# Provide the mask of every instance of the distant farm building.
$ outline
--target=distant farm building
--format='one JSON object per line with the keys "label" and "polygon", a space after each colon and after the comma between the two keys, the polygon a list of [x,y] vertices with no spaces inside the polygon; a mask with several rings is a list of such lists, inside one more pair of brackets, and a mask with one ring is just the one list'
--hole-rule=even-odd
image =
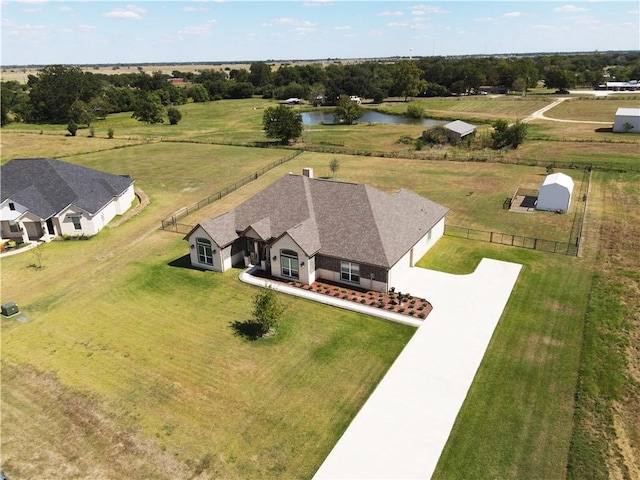
{"label": "distant farm building", "polygon": [[626,133],[640,133],[640,108],[618,108],[616,112],[614,121],[613,132]]}
{"label": "distant farm building", "polygon": [[604,84],[599,85],[598,88],[600,90],[625,91],[635,91],[640,90],[640,81],[636,80],[621,82],[623,81],[609,81]]}
{"label": "distant farm building", "polygon": [[536,210],[552,211],[565,213],[569,211],[574,184],[573,179],[568,175],[561,173],[555,173],[547,176],[544,180],[539,189]]}
{"label": "distant farm building", "polygon": [[457,120],[446,124],[444,127],[447,131],[447,135],[449,140],[452,144],[457,144],[468,138],[472,138],[476,131],[476,126],[467,123],[460,120]]}

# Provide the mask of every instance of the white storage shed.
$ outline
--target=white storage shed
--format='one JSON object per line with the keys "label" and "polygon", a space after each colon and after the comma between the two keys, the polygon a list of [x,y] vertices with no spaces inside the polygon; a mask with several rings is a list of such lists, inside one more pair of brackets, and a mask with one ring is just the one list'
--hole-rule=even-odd
{"label": "white storage shed", "polygon": [[616,112],[614,121],[613,132],[624,133],[640,133],[640,108],[618,108]]}
{"label": "white storage shed", "polygon": [[555,173],[547,176],[539,188],[536,210],[568,212],[571,201],[572,193],[574,186],[573,179],[568,175],[561,173]]}

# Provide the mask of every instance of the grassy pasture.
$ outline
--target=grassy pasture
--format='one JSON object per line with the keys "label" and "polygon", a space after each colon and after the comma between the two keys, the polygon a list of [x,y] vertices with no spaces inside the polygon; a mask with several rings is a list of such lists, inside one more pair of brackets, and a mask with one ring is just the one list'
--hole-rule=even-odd
{"label": "grassy pasture", "polygon": [[[525,117],[549,104],[554,99],[547,97],[524,97],[502,96],[495,98],[488,96],[469,96],[465,97],[445,98],[416,98],[411,100],[421,105],[428,116],[439,118],[469,119],[474,118],[490,121],[500,118],[514,121]],[[405,114],[408,103],[403,102],[382,103],[380,109],[397,114]]]}
{"label": "grassy pasture", "polygon": [[[44,270],[30,268],[35,256],[28,252],[2,260],[2,301],[17,300],[29,322],[2,321],[2,468],[13,478],[76,476],[82,478],[188,478],[201,471],[199,478],[309,478],[412,334],[412,329],[282,296],[288,307],[278,337],[252,344],[234,335],[228,323],[248,318],[252,288],[236,281],[237,271],[217,275],[184,268],[185,243],[176,233],[158,231],[159,220],[183,205],[199,200],[291,151],[178,143],[153,143],[105,150],[97,138],[67,143],[63,133],[27,136],[48,141],[65,160],[115,173],[129,173],[153,201],[140,215],[85,242],[55,242],[41,247]],[[624,192],[637,199],[637,178],[618,179],[616,194],[602,188],[602,178],[595,174],[588,223],[587,257],[580,259],[445,237],[423,260],[422,266],[467,274],[483,256],[522,263],[524,268],[437,468],[436,478],[563,478],[567,462],[583,323],[592,268],[612,254],[619,261],[611,267],[612,275],[621,275],[634,288],[625,258],[633,248],[627,237],[619,236],[621,225],[635,222],[633,204],[619,199]],[[502,202],[518,186],[537,187],[545,174],[544,168],[488,163],[457,163],[306,153],[186,219],[192,223],[228,209],[285,173],[310,165],[318,176],[329,176],[329,161],[336,156],[340,162],[338,179],[365,182],[389,192],[406,187],[452,208],[450,223],[564,240],[571,228],[572,214],[510,214],[502,210]],[[112,120],[117,142],[130,133],[133,138],[212,139],[260,138],[260,107],[246,101],[184,106],[187,114],[179,126],[141,124],[124,114],[96,124],[96,135]],[[507,154],[569,158],[637,159],[637,144],[540,141]],[[388,147],[400,130],[363,124],[341,139],[328,128],[320,141]],[[27,156],[50,156],[36,139],[30,149],[14,125],[2,131],[2,160]],[[621,415],[633,441],[634,403],[630,403]],[[620,213],[620,224],[601,224],[610,204]],[[607,251],[598,251],[601,231],[612,237]],[[550,137],[565,125],[547,122]],[[578,185],[582,182],[581,172],[568,170]],[[591,128],[585,139],[602,138]],[[236,126],[217,137],[228,122]]]}
{"label": "grassy pasture", "polygon": [[630,94],[628,95],[618,95],[603,97],[587,98],[583,97],[566,100],[544,114],[548,117],[560,119],[568,119],[584,121],[592,121],[609,122],[613,123],[616,110],[621,107],[632,108],[640,108],[640,94]]}
{"label": "grassy pasture", "polygon": [[438,479],[474,478],[478,479],[501,478],[535,479],[563,478],[572,426],[573,397],[580,355],[583,321],[591,275],[588,264],[580,259],[520,249],[508,248],[445,236],[421,262],[419,266],[460,274],[470,273],[483,257],[521,263],[524,267],[452,431],[433,478]]}

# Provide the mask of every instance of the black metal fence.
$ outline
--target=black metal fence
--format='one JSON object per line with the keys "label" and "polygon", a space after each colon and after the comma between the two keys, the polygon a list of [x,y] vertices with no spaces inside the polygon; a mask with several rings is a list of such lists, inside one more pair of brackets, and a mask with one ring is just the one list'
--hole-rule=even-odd
{"label": "black metal fence", "polygon": [[446,225],[444,234],[450,236],[506,245],[572,256],[576,256],[578,251],[578,244],[569,243],[505,233],[480,230],[450,225]]}
{"label": "black metal fence", "polygon": [[[287,156],[275,161],[250,175],[203,199],[197,202],[182,208],[177,211],[170,216],[162,220],[161,227],[164,230],[170,230],[182,233],[188,233],[192,226],[178,223],[179,220],[188,216],[194,212],[222,198],[243,186],[255,180],[274,168],[283,164],[291,160],[301,154],[303,150],[298,150]],[[190,227],[187,231],[183,231],[186,227]]]}

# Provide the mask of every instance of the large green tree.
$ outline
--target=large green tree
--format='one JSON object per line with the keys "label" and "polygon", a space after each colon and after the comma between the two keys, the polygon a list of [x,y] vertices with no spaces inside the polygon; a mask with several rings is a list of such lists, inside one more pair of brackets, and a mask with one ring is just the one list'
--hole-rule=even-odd
{"label": "large green tree", "polygon": [[271,66],[263,62],[253,62],[250,67],[249,81],[257,88],[263,88],[271,83]]}
{"label": "large green tree", "polygon": [[414,61],[404,61],[396,64],[393,74],[393,86],[392,88],[395,95],[403,96],[405,101],[407,101],[408,97],[417,95],[422,89],[426,88],[426,83],[420,79],[420,70]]}
{"label": "large green tree", "polygon": [[101,82],[89,73],[84,73],[79,67],[68,67],[60,65],[51,65],[43,68],[37,77],[30,79],[31,89],[29,93],[29,120],[36,122],[51,122],[58,123],[67,122],[70,117],[70,109],[74,102],[78,100],[88,103],[93,98],[98,95],[101,89]]}
{"label": "large green tree", "polygon": [[144,122],[151,124],[159,123],[163,123],[165,110],[159,97],[154,94],[145,94],[136,100],[132,117]]}
{"label": "large green tree", "polygon": [[298,137],[302,134],[302,115],[296,112],[286,105],[280,105],[276,107],[270,107],[265,110],[263,116],[263,127],[267,137],[279,139],[282,144],[287,144],[289,141]]}

